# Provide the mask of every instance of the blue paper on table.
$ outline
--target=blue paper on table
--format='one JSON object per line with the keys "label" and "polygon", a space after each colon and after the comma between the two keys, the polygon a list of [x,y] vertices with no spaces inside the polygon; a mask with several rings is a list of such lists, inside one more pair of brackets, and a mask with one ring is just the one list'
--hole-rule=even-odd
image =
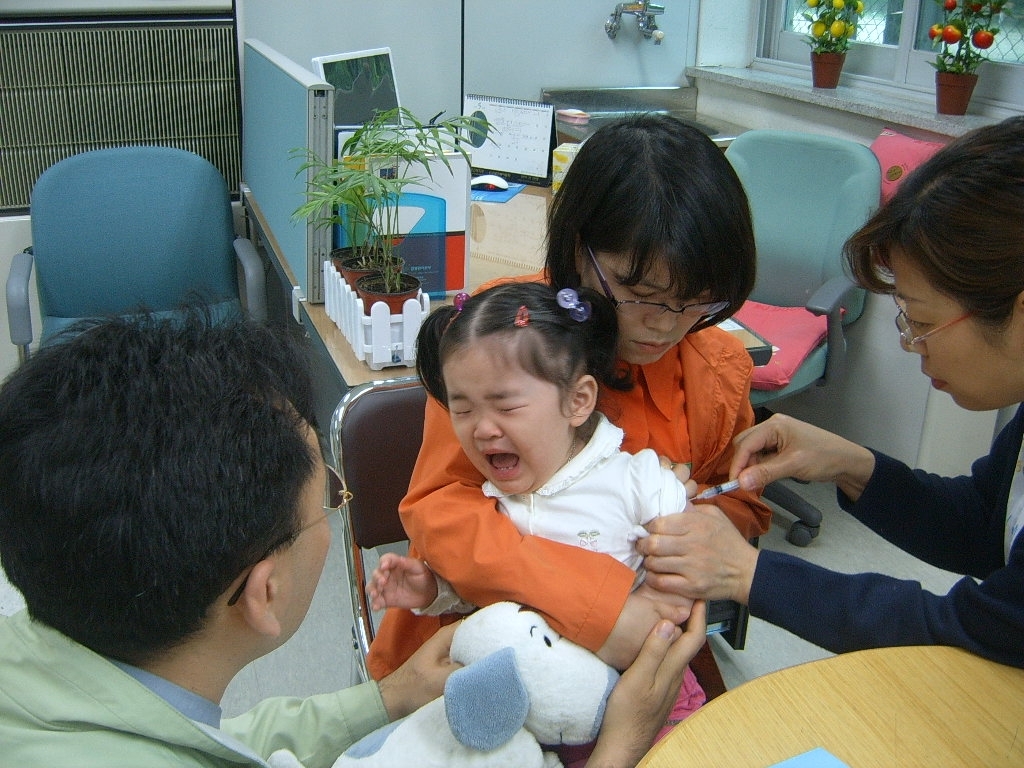
{"label": "blue paper on table", "polygon": [[471,189],[471,200],[479,202],[490,202],[501,203],[507,201],[524,189],[526,185],[521,183],[510,182],[507,190],[496,190],[492,191],[479,189]]}
{"label": "blue paper on table", "polygon": [[848,765],[823,748],[819,747],[804,753],[775,764],[772,768],[849,768]]}

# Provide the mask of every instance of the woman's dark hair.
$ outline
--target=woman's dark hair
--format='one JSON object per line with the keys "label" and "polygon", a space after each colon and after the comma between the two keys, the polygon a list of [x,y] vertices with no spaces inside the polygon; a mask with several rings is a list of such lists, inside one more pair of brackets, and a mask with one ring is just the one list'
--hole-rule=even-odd
{"label": "woman's dark hair", "polygon": [[[616,364],[617,324],[615,308],[605,297],[590,289],[579,289],[578,300],[589,306],[589,317],[582,321],[572,318],[570,310],[559,305],[556,290],[546,284],[510,282],[498,285],[466,299],[460,310],[453,306],[442,306],[426,318],[419,331],[417,342],[417,370],[428,393],[447,409],[448,400],[442,367],[453,352],[477,342],[503,346],[503,351],[516,359],[520,366],[531,375],[554,384],[565,393],[579,376],[589,373],[602,385],[618,389],[629,389],[631,382],[628,370]],[[529,321],[518,327],[515,320],[522,307],[526,308]]]}
{"label": "woman's dark hair", "polygon": [[721,150],[703,132],[667,115],[640,115],[612,123],[596,131],[581,147],[551,205],[548,218],[547,267],[552,285],[577,287],[582,283],[579,267],[583,247],[627,255],[632,259],[622,281],[627,286],[639,284],[659,259],[666,259],[675,293],[683,300],[705,295],[712,301],[729,301],[728,307],[694,327],[694,331],[717,323],[736,312],[753,289],[756,271],[755,245],[750,210],[742,184]]}
{"label": "woman's dark hair", "polygon": [[1016,298],[1024,291],[1024,116],[1017,116],[966,134],[948,144],[910,174],[893,195],[845,245],[845,254],[857,282],[873,292],[893,294],[891,255],[894,250],[911,262],[935,289],[960,304],[978,320],[992,327],[1002,327],[1010,318]]}

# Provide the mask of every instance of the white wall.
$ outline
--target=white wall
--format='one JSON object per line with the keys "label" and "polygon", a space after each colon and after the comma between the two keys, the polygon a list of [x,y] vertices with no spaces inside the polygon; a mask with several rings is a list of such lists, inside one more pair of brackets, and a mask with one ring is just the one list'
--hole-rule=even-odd
{"label": "white wall", "polygon": [[684,69],[695,62],[698,7],[697,0],[665,0],[665,12],[654,19],[665,37],[659,46],[641,36],[635,15],[623,15],[619,31],[614,41],[607,36],[603,25],[615,7],[615,0],[580,0],[558,3],[547,0],[518,0],[512,3],[495,0],[466,0],[465,91],[523,99],[538,99],[544,87],[675,86],[684,82]]}
{"label": "white wall", "polygon": [[401,102],[419,117],[427,119],[443,109],[451,116],[461,111],[460,53],[461,43],[461,0],[390,0],[383,2],[340,0],[237,0],[239,39],[256,38],[307,69],[311,69],[313,56],[385,46],[391,47]]}
{"label": "white wall", "polygon": [[[678,85],[684,81],[684,69],[695,62],[698,0],[667,0],[665,13],[655,19],[666,36],[660,46],[642,38],[633,15],[625,15],[615,41],[608,38],[603,25],[615,6],[614,0],[577,0],[555,4],[547,0],[466,0],[463,20],[460,0],[399,0],[370,4],[348,0],[238,0],[238,14],[242,38],[256,38],[308,69],[312,56],[387,45],[391,47],[402,102],[420,117],[430,117],[442,109],[456,115],[461,109],[462,92],[537,100],[543,87],[659,85]],[[464,71],[460,69],[463,39],[465,43]]]}

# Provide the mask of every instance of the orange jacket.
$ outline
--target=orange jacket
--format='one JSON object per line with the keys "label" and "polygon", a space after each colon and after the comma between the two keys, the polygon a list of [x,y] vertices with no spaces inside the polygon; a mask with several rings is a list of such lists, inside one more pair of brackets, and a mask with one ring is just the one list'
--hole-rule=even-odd
{"label": "orange jacket", "polygon": [[[520,533],[481,491],[482,477],[465,456],[453,432],[447,411],[428,397],[423,442],[410,485],[399,511],[411,543],[410,554],[424,558],[466,600],[481,606],[504,600],[526,604],[545,614],[558,633],[596,652],[609,636],[633,584],[634,572],[609,556]],[[752,362],[742,343],[724,330],[710,328],[686,336],[679,345],[656,362],[636,369],[636,386],[629,392],[602,391],[600,409],[626,433],[622,449],[632,452],[649,447],[674,462],[692,462],[691,476],[702,486],[726,481],[732,453],[731,438],[754,423],[749,391]],[[416,616],[405,609],[388,609],[370,649],[369,669],[377,680],[394,670],[443,624],[459,617]],[[748,539],[767,531],[771,512],[755,495],[738,492],[715,501]],[[520,279],[540,279],[539,274]]]}

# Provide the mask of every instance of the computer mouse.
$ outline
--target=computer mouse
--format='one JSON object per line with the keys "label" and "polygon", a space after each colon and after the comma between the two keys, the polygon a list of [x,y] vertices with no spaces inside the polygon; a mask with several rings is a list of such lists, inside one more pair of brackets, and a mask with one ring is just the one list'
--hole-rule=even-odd
{"label": "computer mouse", "polygon": [[472,178],[470,188],[475,189],[489,191],[502,191],[507,190],[509,186],[507,181],[501,177],[493,174],[486,174]]}

